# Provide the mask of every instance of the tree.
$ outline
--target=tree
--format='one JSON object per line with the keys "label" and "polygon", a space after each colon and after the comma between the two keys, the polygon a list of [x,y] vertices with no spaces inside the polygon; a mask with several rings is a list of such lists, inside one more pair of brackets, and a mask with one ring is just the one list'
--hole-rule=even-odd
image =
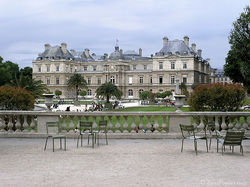
{"label": "tree", "polygon": [[30,110],[34,108],[34,104],[35,100],[33,96],[26,90],[22,88],[7,86],[1,86],[0,89],[0,107],[1,109],[10,110]]}
{"label": "tree", "polygon": [[225,75],[230,77],[234,82],[243,83],[243,84],[250,92],[250,37],[250,32],[249,28],[250,22],[250,13],[249,11],[250,9],[248,5],[241,14],[239,18],[233,23],[233,28],[230,33],[229,38],[229,43],[231,46],[226,58],[226,63],[224,66]]}
{"label": "tree", "polygon": [[237,111],[242,104],[246,95],[246,90],[239,84],[227,84],[225,85],[220,83],[216,83],[216,84],[205,85],[201,85],[195,88],[196,89],[192,92],[190,98],[189,96],[189,101],[190,109],[194,111]]}
{"label": "tree", "polygon": [[58,98],[61,94],[62,96],[62,91],[58,90],[55,90],[55,94]]}
{"label": "tree", "polygon": [[109,103],[109,100],[111,96],[115,96],[118,99],[120,99],[122,95],[123,94],[121,90],[118,89],[116,85],[115,85],[110,82],[105,82],[107,83],[102,84],[96,91],[97,96],[102,96],[106,97],[106,103]]}
{"label": "tree", "polygon": [[87,95],[87,94],[86,90],[81,90],[80,93],[81,96],[83,97]]}
{"label": "tree", "polygon": [[185,83],[183,82],[179,85],[179,89],[181,89],[181,94],[185,94],[184,93],[187,89],[187,87]]}
{"label": "tree", "polygon": [[25,89],[25,90],[29,91],[34,98],[40,98],[44,92],[48,90],[46,85],[40,80],[36,80],[29,76],[30,75],[24,76],[22,72],[19,78],[15,77],[15,79],[10,81],[7,85],[13,86]]}
{"label": "tree", "polygon": [[191,86],[191,87],[194,91],[196,87],[200,85],[200,83],[193,83]]}
{"label": "tree", "polygon": [[150,92],[148,91],[142,91],[144,92],[140,93],[139,97],[141,100],[145,100],[149,99],[150,95]]}
{"label": "tree", "polygon": [[79,74],[76,73],[72,76],[71,76],[67,83],[68,87],[71,88],[75,88],[76,94],[76,101],[78,101],[79,89],[80,88],[86,88],[87,83],[85,79]]}
{"label": "tree", "polygon": [[19,76],[19,69],[18,65],[13,63],[9,61],[3,62],[3,58],[1,57],[0,57],[0,76],[1,74],[0,82],[0,86],[5,85],[10,82],[10,81],[15,79],[15,78]]}

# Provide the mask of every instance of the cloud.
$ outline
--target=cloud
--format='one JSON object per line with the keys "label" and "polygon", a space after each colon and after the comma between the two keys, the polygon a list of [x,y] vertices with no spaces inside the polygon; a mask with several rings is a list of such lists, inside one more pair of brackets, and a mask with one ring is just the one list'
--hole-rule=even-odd
{"label": "cloud", "polygon": [[174,1],[170,0],[97,0],[41,0],[0,0],[0,21],[1,25],[0,34],[0,39],[1,43],[0,47],[1,55],[6,59],[11,60],[23,66],[31,63],[30,59],[35,59],[38,52],[42,52],[45,44],[58,45],[62,42],[66,42],[69,48],[80,50],[90,48],[92,52],[99,54],[108,53],[112,52],[114,47],[116,38],[120,40],[120,47],[126,50],[131,49],[138,50],[141,46],[144,55],[148,56],[160,50],[162,46],[162,37],[167,35],[170,40],[175,39],[181,39],[187,34],[190,38],[190,43],[196,43],[198,48],[202,48],[204,57],[211,57],[211,65],[217,68],[221,68],[225,62],[225,57],[229,48],[228,37],[232,24],[243,10],[243,8],[250,3],[246,0],[237,1],[231,0],[223,0],[219,1],[213,0],[208,1],[192,0],[187,1],[185,0]]}

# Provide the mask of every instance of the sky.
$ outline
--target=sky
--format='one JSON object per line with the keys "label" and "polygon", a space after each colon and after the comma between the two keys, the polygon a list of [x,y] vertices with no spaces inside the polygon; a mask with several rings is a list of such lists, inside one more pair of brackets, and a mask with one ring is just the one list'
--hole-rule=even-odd
{"label": "sky", "polygon": [[244,9],[249,4],[249,0],[0,0],[0,54],[4,59],[4,61],[9,60],[19,65],[19,67],[32,66],[32,60],[35,60],[39,53],[44,52],[44,44],[48,43],[53,46],[59,45],[63,42],[67,43],[68,50],[73,49],[77,51],[82,51],[86,48],[90,49],[90,54],[95,53],[99,55],[113,52],[117,39],[120,47],[123,51],[130,50],[134,50],[138,52],[138,48],[142,48],[143,56],[149,56],[159,51],[162,47],[162,37],[167,36],[169,40],[179,39],[183,40],[183,36],[188,36],[190,45],[196,43],[196,49],[202,49],[202,55],[204,59],[210,58],[211,67],[221,69],[225,63],[225,58],[230,47],[228,41],[228,37],[233,23]]}

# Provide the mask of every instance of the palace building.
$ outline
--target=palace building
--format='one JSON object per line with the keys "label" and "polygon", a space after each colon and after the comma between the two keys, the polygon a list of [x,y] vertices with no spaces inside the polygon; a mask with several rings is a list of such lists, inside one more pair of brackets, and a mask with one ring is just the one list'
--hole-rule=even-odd
{"label": "palace building", "polygon": [[139,99],[139,94],[143,91],[159,92],[170,91],[175,91],[176,83],[176,79],[179,79],[179,83],[184,82],[189,90],[191,90],[191,85],[195,83],[210,83],[210,58],[204,59],[202,56],[202,49],[196,50],[196,44],[189,45],[189,37],[185,36],[183,40],[170,40],[166,37],[163,38],[163,45],[160,50],[150,57],[144,57],[141,48],[137,52],[133,50],[129,50],[124,52],[117,44],[114,51],[110,54],[98,55],[94,53],[90,54],[89,48],[82,52],[78,52],[74,50],[67,50],[67,43],[62,43],[61,46],[51,46],[46,43],[44,52],[39,54],[37,58],[32,62],[33,68],[33,78],[43,81],[51,91],[62,90],[62,98],[71,98],[75,96],[75,90],[68,90],[67,83],[68,79],[75,73],[80,73],[87,82],[87,97],[91,98],[95,96],[95,92],[98,87],[105,82],[110,81],[118,87],[123,93],[123,98],[130,99]]}

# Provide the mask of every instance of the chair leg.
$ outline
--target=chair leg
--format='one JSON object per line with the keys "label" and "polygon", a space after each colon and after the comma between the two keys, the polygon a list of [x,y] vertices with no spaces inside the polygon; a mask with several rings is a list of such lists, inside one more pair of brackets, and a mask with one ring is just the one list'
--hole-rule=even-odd
{"label": "chair leg", "polygon": [[60,137],[60,149],[62,149],[62,139]]}
{"label": "chair leg", "polygon": [[195,150],[197,156],[197,142],[198,141],[194,140]]}
{"label": "chair leg", "polygon": [[64,149],[66,152],[66,136],[64,139]]}
{"label": "chair leg", "polygon": [[78,149],[79,140],[79,136],[81,135],[78,135],[77,142],[77,147]]}
{"label": "chair leg", "polygon": [[225,147],[226,146],[222,145],[222,156],[223,154],[223,149],[225,152]]}
{"label": "chair leg", "polygon": [[182,140],[181,152],[183,152],[183,147],[184,139],[182,139]]}
{"label": "chair leg", "polygon": [[[232,154],[234,151],[234,146],[232,146]],[[231,147],[231,146],[230,145],[230,147]]]}
{"label": "chair leg", "polygon": [[45,143],[44,152],[46,149],[47,144],[48,138],[47,136]]}
{"label": "chair leg", "polygon": [[107,133],[105,133],[106,141],[106,145],[108,145]]}
{"label": "chair leg", "polygon": [[95,136],[96,135],[92,134],[92,148],[94,148],[94,140]]}
{"label": "chair leg", "polygon": [[243,146],[241,144],[240,146],[242,154],[243,157]]}
{"label": "chair leg", "polygon": [[52,138],[53,148],[53,153],[54,151],[54,138]]}
{"label": "chair leg", "polygon": [[81,139],[81,148],[82,146],[82,135],[80,135]]}
{"label": "chair leg", "polygon": [[213,138],[210,138],[209,146],[209,150],[211,150],[211,139]]}
{"label": "chair leg", "polygon": [[207,151],[208,153],[208,142],[206,138],[206,143]]}
{"label": "chair leg", "polygon": [[218,153],[219,141],[217,138],[217,153]]}

